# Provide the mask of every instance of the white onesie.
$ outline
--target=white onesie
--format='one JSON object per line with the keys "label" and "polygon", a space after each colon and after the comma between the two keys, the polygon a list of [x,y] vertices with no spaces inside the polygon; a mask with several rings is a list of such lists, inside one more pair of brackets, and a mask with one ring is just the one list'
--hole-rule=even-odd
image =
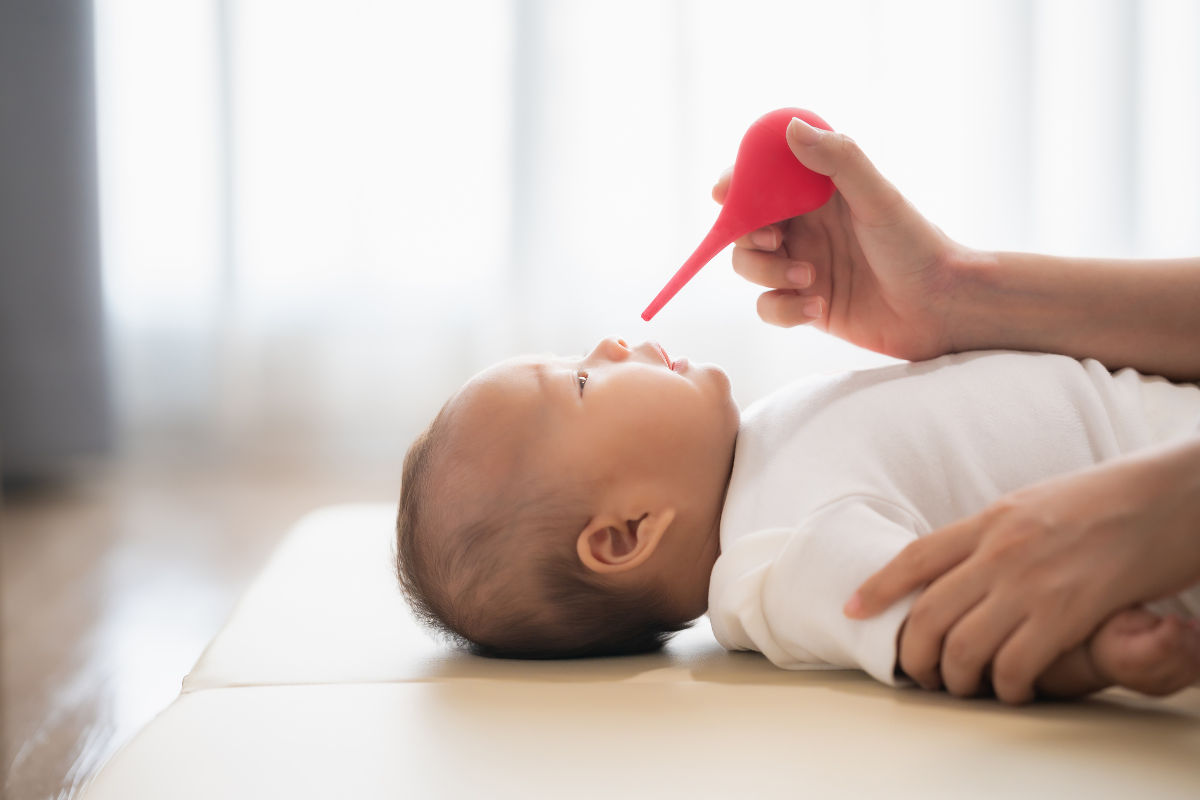
{"label": "white onesie", "polygon": [[[710,583],[709,614],[718,641],[727,649],[762,651],[774,664],[788,669],[861,668],[884,683],[895,683],[896,639],[913,600],[912,596],[874,619],[854,622],[841,609],[857,586],[915,538],[979,511],[1007,492],[1195,431],[1200,414],[1200,388],[1145,377],[1129,369],[1111,375],[1099,362],[1044,354],[987,352],[946,356],[932,361],[814,377],[793,384],[754,404],[743,414],[720,532],[721,551]],[[1200,613],[1200,593],[1193,589],[1178,599],[1194,615]]]}

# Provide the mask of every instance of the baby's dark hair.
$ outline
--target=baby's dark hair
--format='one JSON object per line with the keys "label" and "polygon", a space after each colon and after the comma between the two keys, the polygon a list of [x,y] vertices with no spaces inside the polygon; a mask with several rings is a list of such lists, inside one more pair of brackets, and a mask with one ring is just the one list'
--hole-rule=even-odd
{"label": "baby's dark hair", "polygon": [[[536,485],[534,477],[517,476],[513,486],[481,519],[457,520],[448,505],[455,501],[444,496],[445,482],[459,480],[470,463],[447,463],[454,455],[449,446],[453,415],[448,404],[409,448],[404,460],[397,528],[396,568],[402,592],[418,619],[443,637],[481,656],[502,658],[555,659],[644,653],[659,649],[676,632],[689,626],[690,621],[672,618],[666,594],[656,587],[622,591],[605,583],[582,564],[575,550],[575,537],[590,519],[576,487]],[[533,556],[532,569],[505,571],[504,550],[519,537],[547,545]]]}

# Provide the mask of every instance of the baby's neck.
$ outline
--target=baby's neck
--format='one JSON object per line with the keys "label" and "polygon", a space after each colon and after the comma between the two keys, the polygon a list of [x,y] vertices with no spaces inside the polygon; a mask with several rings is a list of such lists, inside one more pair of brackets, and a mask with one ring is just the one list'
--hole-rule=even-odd
{"label": "baby's neck", "polygon": [[673,606],[682,610],[680,616],[693,619],[705,614],[708,604],[708,588],[713,568],[720,554],[720,527],[724,502],[723,491],[715,509],[696,522],[679,540],[690,545],[684,551],[676,554],[666,563],[666,572],[661,583],[671,598]]}
{"label": "baby's neck", "polygon": [[653,574],[646,576],[668,595],[671,607],[677,609],[679,618],[693,619],[705,614],[708,604],[708,590],[712,572],[720,553],[720,530],[725,501],[732,474],[734,451],[730,447],[728,464],[719,475],[713,475],[705,482],[711,489],[690,494],[691,505],[683,509],[676,519],[672,530],[662,540],[659,553],[647,563]]}

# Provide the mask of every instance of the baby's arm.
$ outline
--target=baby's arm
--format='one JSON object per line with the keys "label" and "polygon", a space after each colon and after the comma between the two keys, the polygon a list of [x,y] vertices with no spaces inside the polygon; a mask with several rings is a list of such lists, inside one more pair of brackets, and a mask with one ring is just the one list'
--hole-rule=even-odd
{"label": "baby's arm", "polygon": [[1161,617],[1141,608],[1119,612],[1102,625],[1091,639],[1061,656],[1037,681],[1037,688],[1042,694],[1058,697],[1078,697],[1117,684],[1150,695],[1166,696],[1200,679],[1200,627],[1195,621],[1185,622],[1175,615]]}
{"label": "baby's arm", "polygon": [[709,614],[715,636],[725,648],[762,651],[774,664],[790,670],[832,666],[862,669],[883,683],[895,684],[896,636],[913,600],[907,597],[880,616],[865,622],[846,618],[841,607],[858,582],[892,558],[918,536],[918,524],[910,513],[880,498],[856,495],[843,498],[817,509],[795,528],[770,528],[740,537],[724,548],[711,576]]}

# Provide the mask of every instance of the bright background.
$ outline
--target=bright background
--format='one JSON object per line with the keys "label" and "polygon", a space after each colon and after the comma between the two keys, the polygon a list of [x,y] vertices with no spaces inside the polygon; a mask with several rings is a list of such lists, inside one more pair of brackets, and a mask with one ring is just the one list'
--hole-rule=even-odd
{"label": "bright background", "polygon": [[401,455],[410,440],[468,375],[505,356],[535,350],[580,353],[604,335],[660,338],[671,354],[722,363],[743,406],[800,375],[884,361],[809,329],[770,329],[755,316],[756,289],[734,276],[723,253],[649,325],[637,315],[704,235],[718,211],[708,193],[753,119],[778,106],[806,106],[858,140],[883,171],[946,233],[971,246],[1099,255],[1200,255],[1200,3],[1190,0],[825,0],[814,2],[285,0],[95,0],[104,287],[120,455],[93,477],[59,490],[5,496],[0,508],[3,745],[11,759],[6,798],[71,797],[110,752],[175,697],[184,675],[291,522],[315,506],[350,500],[396,500]]}
{"label": "bright background", "polygon": [[743,406],[802,374],[886,361],[810,330],[772,330],[754,315],[756,289],[733,275],[725,252],[649,325],[637,316],[704,234],[718,212],[708,193],[749,123],[766,110],[792,105],[810,108],[856,139],[887,176],[949,235],[971,246],[1099,255],[1197,255],[1200,246],[1200,4],[1178,0],[1048,0],[772,2],[387,2],[376,0],[96,0],[105,290],[124,448],[396,465],[407,443],[462,381],[497,359],[527,351],[582,352],[604,335],[660,339],[671,353],[726,366]]}

